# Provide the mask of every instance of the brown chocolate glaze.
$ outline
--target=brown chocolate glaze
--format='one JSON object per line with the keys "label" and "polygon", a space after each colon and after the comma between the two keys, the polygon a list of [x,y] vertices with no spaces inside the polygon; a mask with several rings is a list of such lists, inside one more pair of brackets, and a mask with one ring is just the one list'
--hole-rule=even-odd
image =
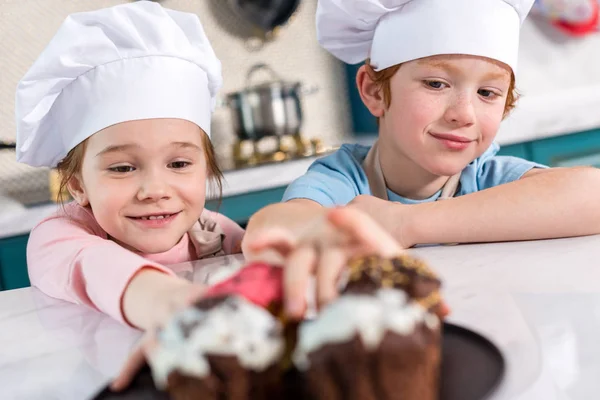
{"label": "brown chocolate glaze", "polygon": [[404,290],[409,297],[420,303],[428,310],[434,311],[440,306],[441,298],[439,292],[442,283],[425,262],[408,255],[402,255],[391,259],[374,256],[363,257],[353,260],[349,266],[349,276],[347,284],[342,293],[349,293],[370,294],[381,288],[394,288]]}
{"label": "brown chocolate glaze", "polygon": [[350,342],[328,344],[309,356],[310,366],[304,377],[305,382],[306,398],[321,400],[390,400],[403,399],[434,400],[438,398],[439,384],[439,374],[441,361],[440,346],[441,336],[439,330],[432,330],[420,323],[411,335],[403,336],[387,331],[377,351],[370,352],[365,349],[359,337],[355,336]]}
{"label": "brown chocolate glaze", "polygon": [[170,397],[174,400],[220,400],[224,399],[231,400],[242,400],[283,399],[283,386],[281,382],[282,373],[278,367],[274,366],[262,372],[251,371],[243,368],[239,363],[236,357],[230,356],[207,356],[211,370],[210,375],[204,378],[196,378],[184,375],[178,371],[171,373],[168,378],[168,390]]}
{"label": "brown chocolate glaze", "polygon": [[[202,311],[206,311],[211,309],[227,301],[231,296],[229,295],[220,295],[216,296],[207,297],[203,298],[194,303],[194,307]],[[234,306],[233,302],[231,305]]]}

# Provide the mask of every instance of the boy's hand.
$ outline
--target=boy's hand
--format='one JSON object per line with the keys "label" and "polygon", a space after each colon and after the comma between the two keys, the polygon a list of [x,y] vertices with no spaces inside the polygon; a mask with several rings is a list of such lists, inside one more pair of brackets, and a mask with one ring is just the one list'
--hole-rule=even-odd
{"label": "boy's hand", "polygon": [[348,207],[360,210],[368,215],[381,225],[384,230],[396,239],[401,247],[406,249],[411,247],[416,244],[411,238],[409,226],[409,218],[408,212],[411,205],[404,205],[396,202],[386,201],[370,195],[361,195],[354,198],[348,205]]}
{"label": "boy's hand", "polygon": [[275,251],[282,257],[285,268],[284,273],[284,297],[287,314],[294,319],[302,318],[306,310],[306,293],[311,275],[316,275],[316,291],[317,303],[320,307],[336,298],[338,294],[337,286],[338,278],[350,259],[359,256],[375,254],[385,257],[397,256],[403,249],[387,232],[365,213],[355,208],[346,207],[328,210],[324,217],[320,216],[313,221],[307,221],[307,228],[302,235],[295,237],[287,230],[279,228],[263,231],[249,245],[252,254]]}

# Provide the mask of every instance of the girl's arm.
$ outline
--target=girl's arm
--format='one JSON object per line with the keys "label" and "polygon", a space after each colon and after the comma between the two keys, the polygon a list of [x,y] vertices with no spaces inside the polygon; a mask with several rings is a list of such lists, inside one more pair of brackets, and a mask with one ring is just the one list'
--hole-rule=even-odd
{"label": "girl's arm", "polygon": [[[176,277],[172,271],[160,265],[149,261],[123,248],[114,242],[102,237],[102,233],[96,225],[92,215],[81,210],[70,208],[74,213],[74,218],[59,213],[44,220],[33,229],[30,235],[27,250],[28,271],[31,283],[47,295],[74,303],[87,305],[103,312],[118,320],[143,328],[146,323],[143,315],[138,316],[137,307],[131,315],[125,315],[122,308],[122,300],[130,283],[151,281],[147,284],[160,286],[158,282],[164,282],[164,289],[182,284],[182,280]],[[153,274],[138,274],[142,269]],[[144,303],[143,307],[151,308],[151,304]],[[155,278],[141,278],[150,275]],[[142,295],[142,299],[151,297]]]}

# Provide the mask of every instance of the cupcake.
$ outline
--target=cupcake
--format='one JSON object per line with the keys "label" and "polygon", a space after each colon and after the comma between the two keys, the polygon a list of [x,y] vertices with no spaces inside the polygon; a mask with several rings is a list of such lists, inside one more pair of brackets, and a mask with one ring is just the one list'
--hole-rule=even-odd
{"label": "cupcake", "polygon": [[298,322],[287,321],[282,314],[283,276],[281,268],[261,263],[250,264],[226,280],[210,288],[203,299],[180,313],[158,332],[158,347],[149,360],[156,386],[167,391],[173,400],[202,399],[322,399],[333,400],[410,399],[429,400],[438,398],[440,365],[441,322],[446,310],[439,293],[440,281],[424,262],[405,255],[394,258],[365,257],[353,261],[343,275],[340,297],[321,310],[315,319]]}
{"label": "cupcake", "polygon": [[438,398],[441,360],[441,319],[446,311],[439,294],[440,281],[423,262],[408,256],[403,256],[390,259],[368,257],[355,260],[346,272],[345,284],[340,297],[321,310],[316,319],[302,322],[299,327],[298,336],[293,356],[294,363],[303,378],[306,398],[335,400],[407,399],[432,400]]}
{"label": "cupcake", "polygon": [[262,263],[251,263],[232,276],[208,289],[204,298],[176,315],[157,335],[157,349],[150,358],[149,362],[156,387],[167,391],[173,400],[196,399],[210,400],[215,399],[271,399],[284,398],[283,376],[290,363],[291,345],[296,329],[290,324],[285,324],[282,315],[282,268]]}
{"label": "cupcake", "polygon": [[157,388],[166,390],[173,400],[196,399],[214,400],[223,399],[267,399],[280,397],[280,363],[285,347],[282,325],[270,312],[238,295],[226,295],[207,298],[184,310],[171,320],[169,324],[159,331],[157,336],[158,346],[149,359],[154,381]]}

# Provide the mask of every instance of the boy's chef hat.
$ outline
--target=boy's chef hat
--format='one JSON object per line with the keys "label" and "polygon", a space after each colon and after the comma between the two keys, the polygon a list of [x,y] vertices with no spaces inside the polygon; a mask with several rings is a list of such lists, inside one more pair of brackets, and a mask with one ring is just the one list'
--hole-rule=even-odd
{"label": "boy's chef hat", "polygon": [[488,57],[505,63],[516,71],[520,27],[535,0],[319,0],[317,11],[317,37],[323,47],[344,62],[354,64],[369,58],[372,66],[378,71],[404,62],[429,56],[445,54],[464,54]]}
{"label": "boy's chef hat", "polygon": [[154,2],[138,1],[100,10],[73,14],[66,18],[56,34],[18,85],[16,93],[17,160],[35,166],[54,167],[74,147],[98,131],[114,124],[126,121],[153,118],[179,118],[194,122],[210,136],[210,123],[216,95],[222,84],[221,65],[214,52],[196,15],[166,9]]}

